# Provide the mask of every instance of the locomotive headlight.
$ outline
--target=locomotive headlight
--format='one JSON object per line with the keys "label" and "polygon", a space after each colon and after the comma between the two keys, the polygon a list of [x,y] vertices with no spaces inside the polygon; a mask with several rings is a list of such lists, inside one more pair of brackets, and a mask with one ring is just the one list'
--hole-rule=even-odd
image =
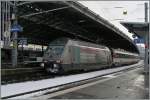
{"label": "locomotive headlight", "polygon": [[54,66],[55,69],[57,66],[57,64],[52,65]]}
{"label": "locomotive headlight", "polygon": [[60,60],[56,60],[56,63],[61,63],[61,61]]}
{"label": "locomotive headlight", "polygon": [[44,63],[40,63],[42,64],[39,66],[44,67]]}

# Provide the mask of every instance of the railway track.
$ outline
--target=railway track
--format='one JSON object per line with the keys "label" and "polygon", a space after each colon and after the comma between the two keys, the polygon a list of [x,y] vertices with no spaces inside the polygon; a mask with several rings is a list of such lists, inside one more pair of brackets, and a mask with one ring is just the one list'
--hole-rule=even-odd
{"label": "railway track", "polygon": [[21,68],[21,69],[19,68],[17,69],[2,69],[2,71],[1,84],[4,85],[8,84],[17,83],[29,81],[35,81],[44,79],[53,78],[61,76],[65,76],[78,74],[83,73],[91,72],[92,71],[87,71],[83,72],[79,71],[72,71],[62,74],[50,74],[46,72],[43,68]]}
{"label": "railway track", "polygon": [[[2,69],[1,72],[1,84],[4,85],[8,84],[17,83],[29,81],[36,81],[38,80],[52,78],[62,76],[62,74],[56,75],[47,73],[43,68],[39,67],[33,67],[29,68],[30,67],[26,68],[12,68]],[[65,76],[70,75],[82,73],[79,71],[69,71],[71,72],[64,73],[63,76]],[[87,70],[86,72],[88,72]]]}
{"label": "railway track", "polygon": [[1,76],[2,76],[1,79],[1,84],[4,85],[8,84],[17,83],[29,81],[35,81],[43,79],[53,78],[61,76],[65,76],[78,74],[92,72],[90,71],[95,71],[97,70],[86,71],[82,71],[78,70],[78,71],[75,70],[71,71],[61,74],[50,74],[46,72],[43,68],[39,67],[34,67],[30,68],[14,68],[2,69],[1,72],[2,73]]}
{"label": "railway track", "polygon": [[[25,68],[12,68],[2,69],[1,72],[1,84],[4,85],[8,84],[17,83],[29,81],[35,81],[45,79],[53,78],[61,76],[66,76],[78,74],[92,72],[92,71],[96,71],[98,70],[84,71],[69,71],[69,72],[57,75],[55,74],[50,74],[45,71],[42,67],[29,67],[29,66]],[[101,70],[103,70],[102,68]]]}
{"label": "railway track", "polygon": [[16,83],[22,82],[29,81],[33,80],[34,81],[38,80],[43,79],[54,77],[53,75],[48,75],[43,68],[39,67],[36,67],[32,68],[17,68],[13,69],[15,68],[11,69],[10,68],[8,69],[2,69],[1,72],[2,73],[1,76],[1,84],[3,85],[7,84]]}

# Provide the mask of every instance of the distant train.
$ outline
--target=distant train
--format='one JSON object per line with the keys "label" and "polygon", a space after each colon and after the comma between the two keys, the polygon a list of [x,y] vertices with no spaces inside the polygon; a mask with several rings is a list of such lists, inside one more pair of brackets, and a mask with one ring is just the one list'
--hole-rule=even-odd
{"label": "distant train", "polygon": [[54,73],[60,73],[73,70],[92,70],[104,68],[109,68],[111,67],[125,65],[129,64],[133,64],[139,61],[139,55],[134,53],[131,53],[126,51],[122,51],[106,47],[106,46],[96,44],[82,41],[75,40],[67,38],[59,38],[50,43],[45,52],[43,58],[43,63],[41,63],[41,66],[45,68],[47,72]]}

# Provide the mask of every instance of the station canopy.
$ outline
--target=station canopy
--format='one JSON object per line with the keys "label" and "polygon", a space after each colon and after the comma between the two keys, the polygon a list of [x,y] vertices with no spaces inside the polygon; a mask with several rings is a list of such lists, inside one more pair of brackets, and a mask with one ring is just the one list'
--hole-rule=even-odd
{"label": "station canopy", "polygon": [[86,7],[77,2],[69,1],[45,1],[41,2],[29,1],[24,2],[21,1],[17,2],[18,11],[17,16],[18,14],[18,22],[23,28],[23,32],[18,33],[19,37],[26,37],[30,43],[44,45],[46,45],[53,40],[59,37],[67,37],[79,39],[87,41],[106,45],[110,47],[124,49],[133,52],[138,52],[138,50],[136,46],[131,39],[127,36],[121,31],[113,25],[111,24],[106,20],[93,12]]}
{"label": "station canopy", "polygon": [[120,23],[128,29],[128,31],[129,31],[136,34],[136,35],[140,37],[145,38],[145,35],[149,33],[149,23],[147,22],[122,22]]}

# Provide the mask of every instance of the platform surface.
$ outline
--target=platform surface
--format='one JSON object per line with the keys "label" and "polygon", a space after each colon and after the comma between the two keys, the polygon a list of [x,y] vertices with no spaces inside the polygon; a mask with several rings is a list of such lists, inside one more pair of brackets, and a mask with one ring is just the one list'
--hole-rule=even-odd
{"label": "platform surface", "polygon": [[[95,77],[105,75],[112,73],[121,71],[126,70],[132,68],[139,67],[137,66],[142,66],[143,62],[144,61],[141,61],[137,63],[132,65],[121,67],[119,67],[111,69],[107,69],[85,73],[74,75],[64,76],[58,77],[47,79],[40,80],[36,81],[30,81],[17,83],[2,85],[1,88],[1,97],[7,97],[26,93],[38,90],[40,91],[40,89],[52,88],[53,87],[65,84],[69,84],[70,83],[79,81],[92,78]],[[15,89],[18,88],[20,89]]]}
{"label": "platform surface", "polygon": [[[52,98],[55,99],[112,99],[110,98],[117,99],[148,99],[148,90],[147,92],[144,86],[144,79],[143,68],[139,68],[125,73],[109,80],[89,87],[83,88],[69,93],[63,94]],[[112,77],[114,76],[110,76],[108,77]]]}

